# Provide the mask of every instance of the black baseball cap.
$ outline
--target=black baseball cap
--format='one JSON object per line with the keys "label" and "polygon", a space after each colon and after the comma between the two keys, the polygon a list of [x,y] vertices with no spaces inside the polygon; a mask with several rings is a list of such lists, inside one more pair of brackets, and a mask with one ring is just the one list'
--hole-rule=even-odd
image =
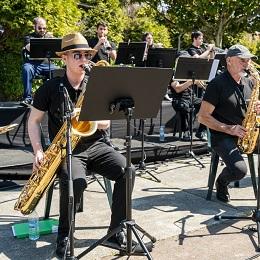
{"label": "black baseball cap", "polygon": [[235,56],[246,59],[249,58],[258,58],[255,55],[251,54],[249,50],[244,46],[239,44],[238,44],[231,46],[228,50],[226,55],[226,59],[228,57],[233,57]]}

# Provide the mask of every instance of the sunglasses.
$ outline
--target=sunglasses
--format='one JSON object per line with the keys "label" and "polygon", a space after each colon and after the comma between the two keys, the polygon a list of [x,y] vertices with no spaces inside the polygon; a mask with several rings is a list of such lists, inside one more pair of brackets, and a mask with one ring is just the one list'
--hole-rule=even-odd
{"label": "sunglasses", "polygon": [[81,53],[75,52],[77,53],[73,53],[73,58],[76,60],[80,60],[84,55],[84,58],[90,60],[92,57],[93,56],[89,53]]}
{"label": "sunglasses", "polygon": [[46,27],[38,27],[38,30],[46,30]]}

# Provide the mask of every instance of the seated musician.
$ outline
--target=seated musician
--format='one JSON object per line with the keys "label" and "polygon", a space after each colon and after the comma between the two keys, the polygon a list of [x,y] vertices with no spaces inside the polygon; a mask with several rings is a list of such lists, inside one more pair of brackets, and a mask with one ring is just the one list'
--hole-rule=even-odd
{"label": "seated musician", "polygon": [[[49,65],[47,59],[41,60],[30,60],[30,38],[53,38],[52,33],[47,32],[47,24],[45,19],[41,17],[37,17],[33,20],[34,28],[34,32],[31,33],[24,38],[24,47],[22,51],[23,59],[24,62],[22,66],[22,80],[24,89],[23,98],[22,104],[27,105],[32,103],[32,82],[34,78],[40,75],[48,77],[49,75]],[[55,69],[55,65],[51,64],[50,70]]]}
{"label": "seated musician", "polygon": [[[247,167],[239,149],[237,145],[238,139],[246,136],[249,129],[246,129],[242,124],[247,108],[246,100],[250,98],[253,86],[253,82],[247,77],[245,77],[245,70],[247,70],[250,64],[250,59],[255,56],[250,53],[248,49],[241,45],[237,44],[230,47],[226,54],[227,70],[210,81],[205,92],[199,113],[199,121],[204,124],[210,129],[211,137],[211,148],[221,157],[225,164],[225,166],[216,181],[216,195],[217,199],[224,202],[228,202],[230,198],[228,190],[228,183],[235,181],[240,180],[247,174]],[[255,108],[258,115],[260,112],[260,102],[256,101]],[[260,99],[257,95],[256,99]]]}
{"label": "seated musician", "polygon": [[[170,88],[172,93],[171,98],[172,96],[172,105],[174,109],[176,112],[180,112],[181,116],[181,130],[183,134],[183,135],[180,140],[186,141],[190,141],[191,138],[190,135],[189,129],[191,105],[191,94],[192,80],[184,81],[186,82],[181,82],[174,80],[170,83]],[[194,118],[196,116],[200,108],[201,100],[201,98],[199,98],[193,93]],[[202,136],[200,139],[204,141],[208,140],[201,133],[204,129],[205,128],[200,125],[197,131],[196,135]],[[198,81],[195,81],[195,85],[200,88],[204,87],[202,83]]]}
{"label": "seated musician", "polygon": [[[29,135],[35,156],[34,161],[34,167],[39,168],[44,158],[44,154],[40,136],[40,123],[43,119],[45,111],[48,111],[49,123],[49,135],[51,142],[57,134],[63,123],[64,109],[64,97],[65,87],[70,97],[71,102],[75,105],[82,92],[85,88],[87,79],[83,65],[88,64],[90,60],[97,51],[89,47],[87,40],[79,33],[74,33],[63,36],[61,52],[55,53],[61,57],[66,66],[66,72],[64,76],[51,79],[38,88],[35,94],[28,124]],[[111,180],[115,181],[113,193],[112,212],[108,232],[118,227],[122,221],[126,219],[126,178],[123,170],[126,166],[126,158],[112,147],[109,137],[108,132],[110,124],[109,120],[102,121],[97,121],[97,131],[92,135],[88,137],[81,137],[80,141],[76,146],[72,154],[72,166],[75,213],[77,210],[83,193],[87,186],[86,173],[94,172],[103,176]],[[58,172],[60,193],[60,212],[56,252],[57,256],[63,258],[66,252],[67,245],[70,226],[68,212],[68,172],[65,160],[61,162]],[[109,242],[113,243],[122,248],[126,248],[126,235],[124,230],[122,230],[110,238]],[[144,251],[139,244],[136,249],[139,253]],[[134,181],[135,170],[132,166],[133,180]],[[63,83],[63,92],[61,89]],[[151,247],[147,250],[151,251]]]}

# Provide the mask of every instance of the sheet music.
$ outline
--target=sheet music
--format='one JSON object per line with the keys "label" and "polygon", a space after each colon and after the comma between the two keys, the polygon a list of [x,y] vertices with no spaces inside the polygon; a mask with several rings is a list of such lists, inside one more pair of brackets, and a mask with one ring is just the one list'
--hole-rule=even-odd
{"label": "sheet music", "polygon": [[211,69],[209,76],[208,82],[209,81],[211,81],[215,76],[217,71],[218,65],[220,61],[221,60],[215,59],[214,59]]}

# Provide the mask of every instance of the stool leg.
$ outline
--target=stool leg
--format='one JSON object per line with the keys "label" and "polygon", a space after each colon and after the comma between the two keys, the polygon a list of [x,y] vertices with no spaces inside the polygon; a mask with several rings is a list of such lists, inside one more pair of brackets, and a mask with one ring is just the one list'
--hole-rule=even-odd
{"label": "stool leg", "polygon": [[82,198],[81,196],[79,207],[77,209],[77,213],[83,212],[84,208],[83,206],[84,198],[83,199],[84,195],[82,193]]}
{"label": "stool leg", "polygon": [[213,189],[215,181],[217,170],[219,159],[219,157],[217,153],[213,151],[212,150],[211,159],[210,168],[208,182],[208,191],[206,199],[209,200],[211,200]]}
{"label": "stool leg", "polygon": [[108,200],[110,208],[112,208],[112,192],[111,181],[108,179],[104,177],[103,176],[105,186],[106,188],[106,193]]}
{"label": "stool leg", "polygon": [[44,219],[48,219],[50,214],[50,210],[52,199],[54,184],[54,182],[50,187],[48,191],[47,191],[45,203],[45,210]]}
{"label": "stool leg", "polygon": [[247,157],[248,155],[248,160],[250,172],[251,176],[252,184],[254,192],[255,198],[257,198],[257,188],[256,177],[255,170],[254,161],[253,154],[248,154]]}

